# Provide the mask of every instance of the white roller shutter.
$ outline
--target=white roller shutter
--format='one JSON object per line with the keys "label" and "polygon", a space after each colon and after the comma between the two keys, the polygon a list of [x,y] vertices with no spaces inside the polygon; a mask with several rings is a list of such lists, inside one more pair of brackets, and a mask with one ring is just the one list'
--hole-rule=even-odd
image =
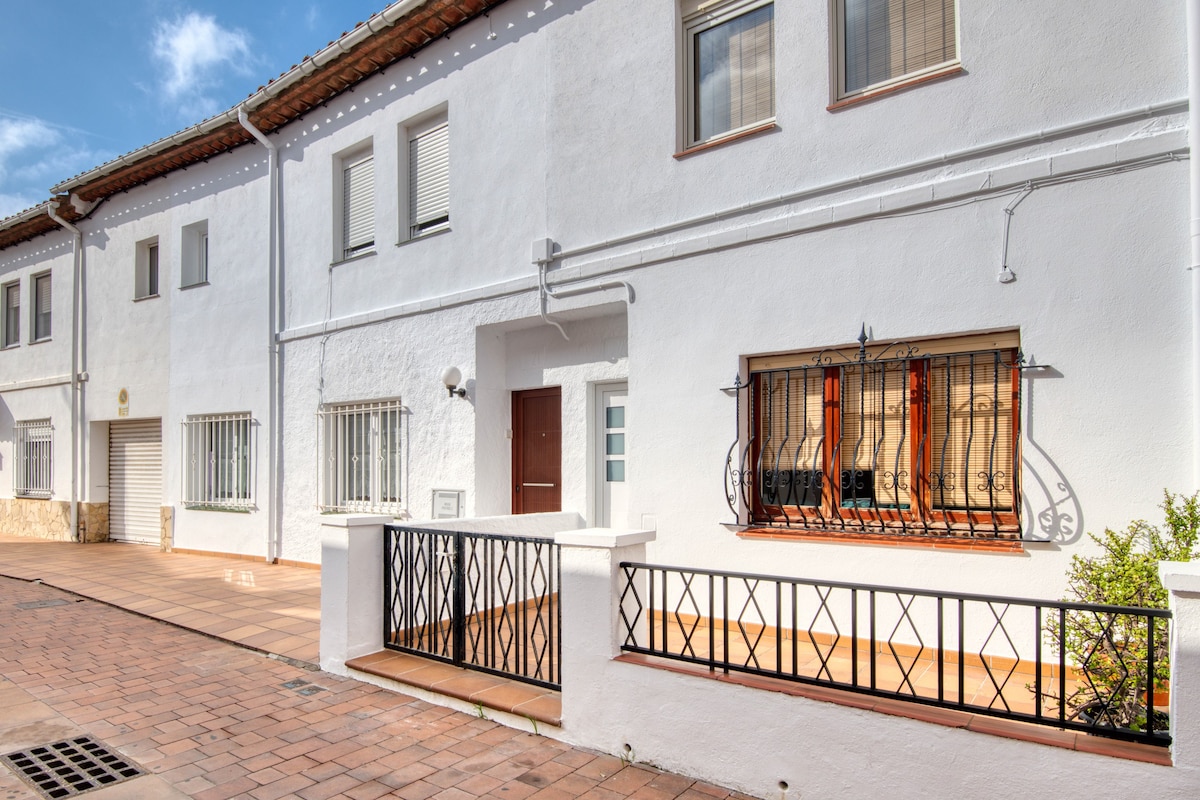
{"label": "white roller shutter", "polygon": [[448,123],[443,123],[410,140],[409,167],[410,208],[411,214],[410,235],[415,237],[447,224],[449,220],[449,144]]}
{"label": "white roller shutter", "polygon": [[349,258],[374,246],[374,178],[373,157],[369,155],[358,160],[345,165],[343,175],[343,213],[344,257]]}
{"label": "white roller shutter", "polygon": [[162,472],[162,453],[161,420],[154,419],[110,423],[109,448],[109,535],[113,540],[158,544],[161,538]]}

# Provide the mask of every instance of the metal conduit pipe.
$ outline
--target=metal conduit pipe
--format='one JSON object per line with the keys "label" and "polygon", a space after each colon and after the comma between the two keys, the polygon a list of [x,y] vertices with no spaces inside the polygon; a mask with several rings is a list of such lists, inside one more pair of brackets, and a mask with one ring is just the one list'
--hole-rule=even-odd
{"label": "metal conduit pipe", "polygon": [[[1162,114],[1181,112],[1188,108],[1189,100],[1181,99],[1149,105],[1143,108],[1101,116],[1084,121],[1055,127],[974,147],[966,148],[927,158],[776,196],[748,202],[741,205],[559,252],[557,259],[571,258],[606,248],[630,243],[647,237],[669,233],[707,223],[716,222],[735,215],[764,210],[771,207],[794,202],[960,161],[999,153],[1012,148],[1085,132],[1103,127],[1127,123]],[[1188,0],[1190,8],[1197,0]],[[1189,33],[1189,41],[1195,41]],[[1197,102],[1190,106],[1195,109]]]}
{"label": "metal conduit pipe", "polygon": [[1200,153],[1196,150],[1200,133],[1200,0],[1186,0],[1186,30],[1188,59],[1189,131],[1190,162],[1189,166],[1190,210],[1190,263],[1192,321],[1193,325],[1192,340],[1193,370],[1192,385],[1193,446],[1192,453],[1192,490],[1200,489]]}
{"label": "metal conduit pipe", "polygon": [[80,445],[82,440],[79,429],[80,406],[79,401],[79,315],[82,272],[82,232],[57,214],[57,204],[48,202],[45,210],[51,219],[73,235],[72,317],[70,382],[71,404],[70,418],[71,464],[69,521],[71,538],[78,543],[82,541],[78,528],[78,509],[79,491],[78,482]]}
{"label": "metal conduit pipe", "polygon": [[280,188],[278,147],[250,122],[244,107],[238,107],[238,122],[268,150],[269,202],[268,277],[268,329],[269,376],[268,431],[267,435],[268,451],[267,532],[266,559],[269,564],[278,557],[277,545],[280,540],[280,493],[278,485],[281,438],[279,431],[281,381],[279,364],[278,313],[282,305],[281,298],[282,282],[279,275],[280,246],[279,237]]}

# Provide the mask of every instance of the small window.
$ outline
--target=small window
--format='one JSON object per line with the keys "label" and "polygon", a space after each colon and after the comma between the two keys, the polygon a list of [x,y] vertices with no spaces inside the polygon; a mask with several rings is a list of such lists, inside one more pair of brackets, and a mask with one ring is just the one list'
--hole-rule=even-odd
{"label": "small window", "polygon": [[14,494],[19,497],[50,498],[52,494],[53,460],[53,428],[49,419],[27,421],[19,421],[14,424]]}
{"label": "small window", "polygon": [[160,250],[157,237],[138,243],[137,247],[135,267],[135,299],[141,299],[159,296]]}
{"label": "small window", "polygon": [[867,95],[910,79],[933,73],[958,63],[956,0],[833,0],[836,22],[832,27],[837,70],[835,92],[835,100]]}
{"label": "small window", "polygon": [[34,310],[32,325],[32,340],[36,342],[50,339],[52,334],[52,287],[51,276],[48,272],[33,278]]}
{"label": "small window", "polygon": [[762,0],[743,0],[723,3],[688,0],[684,3],[684,35],[686,147],[698,145],[771,121],[775,115],[774,86],[775,79],[773,3]]}
{"label": "small window", "polygon": [[19,345],[20,339],[20,284],[15,282],[3,286],[3,347],[13,347]]}
{"label": "small window", "polygon": [[408,128],[409,237],[414,238],[449,228],[450,219],[449,196],[449,142],[448,121],[445,114],[441,114],[420,124]]}
{"label": "small window", "polygon": [[341,165],[341,259],[347,259],[373,250],[375,243],[374,231],[375,199],[373,154],[369,151],[342,158]]}
{"label": "small window", "polygon": [[322,510],[392,513],[402,511],[401,480],[404,448],[403,423],[404,408],[398,400],[331,406],[321,410],[324,463],[321,470],[321,496],[319,505]]}
{"label": "small window", "polygon": [[208,283],[208,263],[209,249],[207,220],[183,227],[181,239],[182,248],[181,255],[181,287],[185,288]]}
{"label": "small window", "polygon": [[188,416],[183,425],[183,450],[185,457],[183,481],[183,502],[186,507],[249,510],[254,507],[253,476],[255,456],[253,419],[249,413]]}

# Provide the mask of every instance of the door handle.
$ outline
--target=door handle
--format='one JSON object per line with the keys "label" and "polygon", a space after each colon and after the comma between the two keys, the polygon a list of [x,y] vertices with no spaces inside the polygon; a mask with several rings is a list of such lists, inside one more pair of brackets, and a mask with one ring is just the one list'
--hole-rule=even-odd
{"label": "door handle", "polygon": [[552,488],[557,485],[554,483],[523,483],[522,485],[527,487],[544,488]]}

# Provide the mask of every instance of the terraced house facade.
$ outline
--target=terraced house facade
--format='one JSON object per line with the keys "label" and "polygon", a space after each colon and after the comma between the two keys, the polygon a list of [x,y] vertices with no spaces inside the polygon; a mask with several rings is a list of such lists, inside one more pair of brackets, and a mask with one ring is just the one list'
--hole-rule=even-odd
{"label": "terraced house facade", "polygon": [[1183,2],[1062,4],[817,0],[401,0],[221,115],[52,187],[48,202],[0,222],[0,527],[36,537],[124,541],[298,563],[320,562],[323,524],[336,514],[379,514],[403,522],[573,511],[581,527],[655,532],[646,559],[693,568],[1020,597],[1060,598],[1071,556],[1096,552],[1085,532],[1157,516],[1163,488],[1191,493],[1197,461],[1193,277],[1189,244],[1189,41]]}

